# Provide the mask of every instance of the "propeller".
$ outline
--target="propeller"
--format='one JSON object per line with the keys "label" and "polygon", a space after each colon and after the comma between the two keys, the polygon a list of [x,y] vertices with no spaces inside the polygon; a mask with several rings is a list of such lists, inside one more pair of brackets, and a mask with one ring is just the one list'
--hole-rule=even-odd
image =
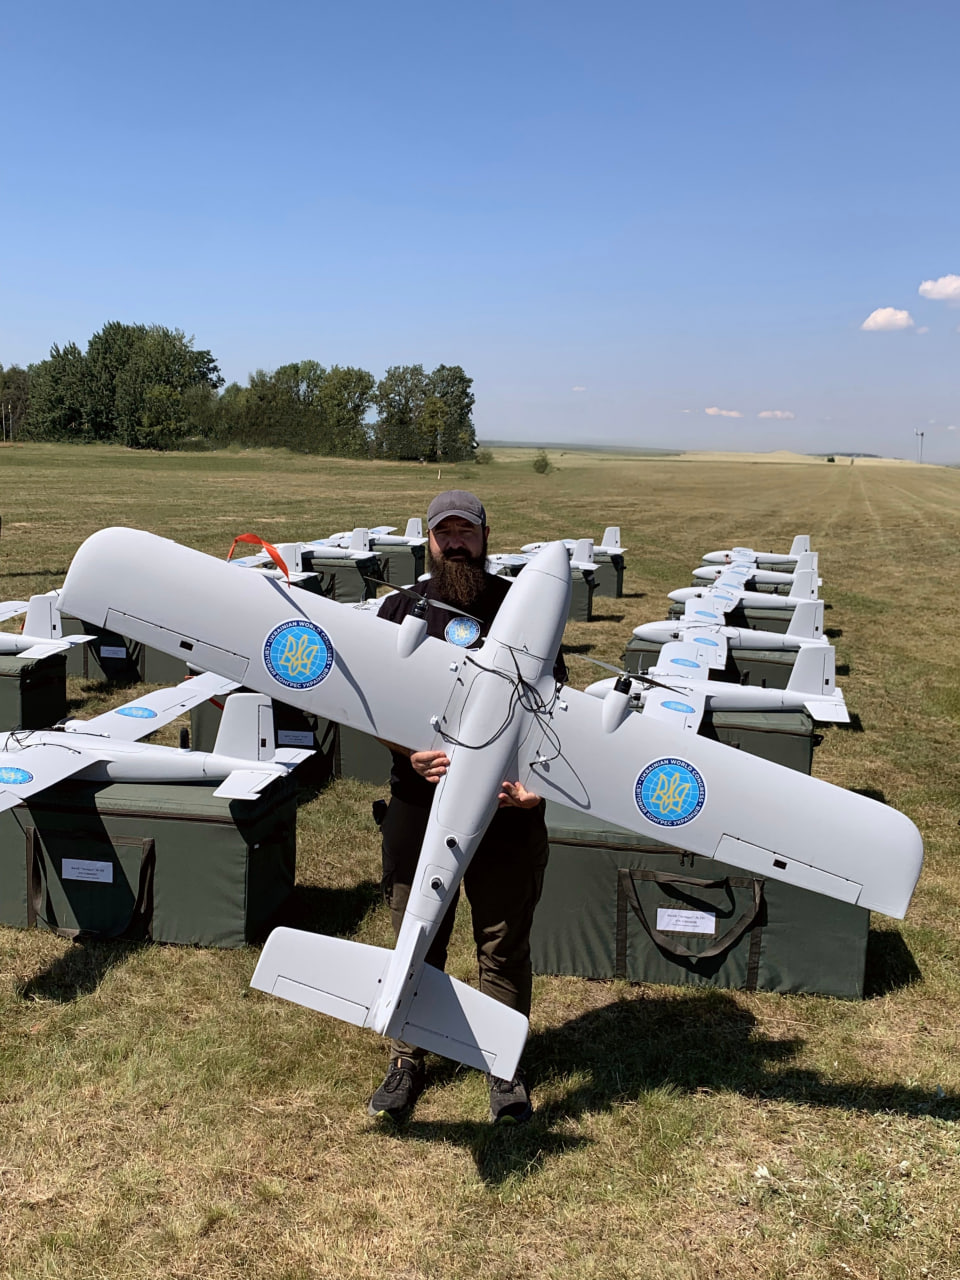
{"label": "propeller", "polygon": [[476,618],[463,609],[445,602],[428,598],[406,586],[397,586],[385,583],[382,579],[369,577],[365,577],[364,580],[377,586],[389,585],[392,589],[406,595],[421,604],[437,608],[460,617],[465,617],[475,622],[482,627],[484,625],[481,620]]}
{"label": "propeller", "polygon": [[581,658],[617,675],[621,680],[625,679],[631,682],[637,682],[674,693],[678,693],[682,691],[639,672],[634,673],[630,672],[584,654],[573,654],[569,656]]}

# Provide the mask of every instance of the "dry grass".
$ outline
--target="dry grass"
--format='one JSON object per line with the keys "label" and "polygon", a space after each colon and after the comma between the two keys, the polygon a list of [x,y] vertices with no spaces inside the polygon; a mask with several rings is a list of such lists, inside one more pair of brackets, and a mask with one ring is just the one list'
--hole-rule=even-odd
{"label": "dry grass", "polygon": [[[816,771],[838,783],[877,790],[917,820],[927,840],[928,864],[906,923],[875,919],[869,998],[864,1003],[538,978],[529,1059],[540,1111],[524,1130],[490,1131],[481,1078],[438,1061],[415,1121],[397,1136],[370,1129],[362,1104],[383,1069],[382,1045],[368,1034],[247,990],[256,952],[71,943],[0,928],[0,1275],[6,1280],[71,1277],[264,1277],[583,1277],[700,1280],[742,1275],[795,1280],[946,1280],[960,1276],[960,1219],[953,1181],[960,1157],[960,877],[957,870],[957,570],[960,563],[960,472],[936,468],[769,465],[565,456],[547,477],[506,454],[489,467],[445,470],[441,483],[477,485],[491,513],[494,549],[621,524],[628,551],[627,597],[602,601],[602,620],[568,627],[568,645],[614,661],[637,622],[662,616],[665,590],[684,582],[702,551],[733,543],[784,546],[795,532],[810,532],[820,555],[846,695],[865,731],[832,731],[817,754]],[[172,457],[31,446],[2,454],[2,599],[57,586],[81,537],[108,523],[139,525],[222,555],[234,534],[247,528],[285,539],[420,513],[437,485],[436,468],[361,464],[253,453]],[[383,943],[389,927],[377,900],[378,850],[368,811],[375,788],[340,782],[299,813],[301,907],[312,926]],[[472,970],[467,930],[459,922],[451,964],[461,977]],[[75,681],[73,695],[90,707],[118,695]],[[570,661],[578,684],[593,678]]]}

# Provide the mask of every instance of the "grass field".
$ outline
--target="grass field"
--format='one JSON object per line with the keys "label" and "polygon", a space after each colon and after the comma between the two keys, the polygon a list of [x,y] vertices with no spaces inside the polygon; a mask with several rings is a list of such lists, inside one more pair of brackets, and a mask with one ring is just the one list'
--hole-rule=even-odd
{"label": "grass field", "polygon": [[[960,1275],[960,908],[957,642],[960,625],[960,471],[928,467],[789,465],[552,455],[557,469],[540,477],[525,456],[499,450],[492,466],[438,469],[251,453],[143,457],[114,449],[26,446],[0,450],[2,600],[59,585],[79,540],[105,524],[137,525],[223,556],[234,534],[251,529],[275,542],[421,514],[438,486],[475,486],[488,505],[494,550],[620,524],[627,552],[626,598],[602,601],[599,621],[568,626],[569,645],[617,661],[635,624],[664,615],[666,590],[685,583],[703,551],[735,543],[785,548],[795,532],[809,532],[818,551],[846,698],[863,731],[830,730],[814,761],[820,777],[879,793],[918,822],[926,840],[927,863],[906,922],[874,918],[864,1002],[537,978],[527,1062],[539,1110],[524,1129],[490,1130],[483,1078],[438,1060],[413,1122],[395,1135],[370,1127],[364,1105],[385,1064],[376,1037],[247,989],[257,952],[71,942],[0,927],[0,1278],[72,1277],[294,1280],[309,1277],[480,1277],[822,1280],[952,1280]],[[376,788],[340,782],[299,811],[299,881],[332,913],[311,923],[384,944],[390,925],[377,900],[378,846],[368,809]],[[450,967],[459,978],[472,976],[471,947],[461,912]],[[80,712],[131,696],[72,682]],[[596,669],[570,659],[575,684],[589,684]]]}

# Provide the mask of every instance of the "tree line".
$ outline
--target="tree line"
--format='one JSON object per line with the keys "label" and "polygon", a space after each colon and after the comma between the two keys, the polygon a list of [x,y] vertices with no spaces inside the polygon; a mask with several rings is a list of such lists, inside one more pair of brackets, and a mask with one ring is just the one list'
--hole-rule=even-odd
{"label": "tree line", "polygon": [[25,368],[0,366],[0,398],[5,438],[82,443],[104,441],[132,447],[167,450],[187,447],[266,446],[331,456],[454,461],[473,456],[476,440],[472,417],[472,381],[460,366],[440,365],[428,373],[421,364],[391,366],[379,381],[364,369],[305,360],[250,374],[246,387],[235,382],[226,386],[212,352],[196,348],[181,330],[161,326],[110,322],[91,337],[84,352],[77,344],[53,345],[48,358]]}

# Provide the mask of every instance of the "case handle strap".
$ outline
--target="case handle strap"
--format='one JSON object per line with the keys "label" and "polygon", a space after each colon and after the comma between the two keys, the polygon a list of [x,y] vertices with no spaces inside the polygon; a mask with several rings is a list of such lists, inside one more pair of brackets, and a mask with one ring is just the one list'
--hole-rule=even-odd
{"label": "case handle strap", "polygon": [[[130,936],[149,936],[153,912],[153,891],[156,860],[155,843],[153,838],[125,842],[141,845],[141,856],[136,897],[128,919],[122,924],[107,930],[92,930],[60,927],[56,924],[50,894],[44,855],[34,827],[29,826],[25,828],[27,872],[27,927],[35,927],[38,920],[48,929],[59,936],[72,940],[87,938],[118,939]],[[139,926],[135,934],[133,926]]]}
{"label": "case handle strap", "polygon": [[[618,873],[621,899],[628,904],[653,942],[659,947],[677,957],[698,961],[715,957],[731,947],[756,920],[762,904],[764,881],[760,879],[723,878],[716,880],[707,880],[642,869],[621,868]],[[647,919],[636,888],[636,879],[667,885],[685,885],[698,888],[725,888],[729,894],[731,888],[753,884],[753,903],[727,930],[721,937],[704,950],[694,951],[653,928]]]}

